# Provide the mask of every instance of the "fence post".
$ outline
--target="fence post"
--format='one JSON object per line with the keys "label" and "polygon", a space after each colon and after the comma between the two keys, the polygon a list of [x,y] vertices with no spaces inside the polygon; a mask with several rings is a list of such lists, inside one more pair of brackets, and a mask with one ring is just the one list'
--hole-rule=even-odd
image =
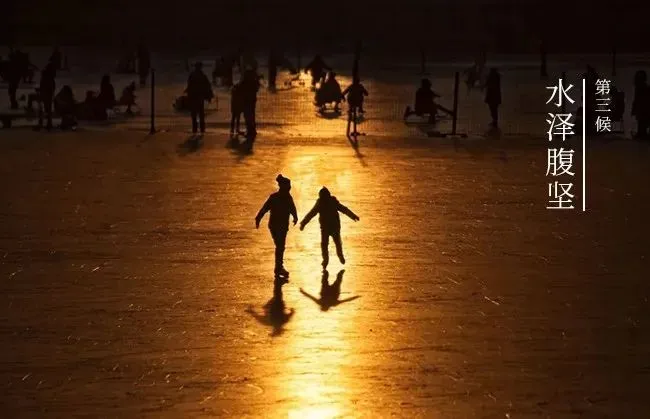
{"label": "fence post", "polygon": [[150,113],[151,111],[150,120],[150,134],[154,134],[156,132],[155,127],[155,71],[152,67],[151,72],[151,98]]}
{"label": "fence post", "polygon": [[460,75],[458,71],[455,73],[454,86],[454,91],[453,112],[452,127],[452,131],[451,135],[454,136],[456,135],[457,126],[458,110],[459,83]]}

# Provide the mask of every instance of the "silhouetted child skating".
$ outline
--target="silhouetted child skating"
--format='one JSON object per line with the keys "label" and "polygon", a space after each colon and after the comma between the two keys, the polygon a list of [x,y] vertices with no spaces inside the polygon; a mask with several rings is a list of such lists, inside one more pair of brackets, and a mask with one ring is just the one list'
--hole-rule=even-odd
{"label": "silhouetted child skating", "polygon": [[275,246],[275,274],[281,276],[286,276],[290,273],[284,269],[283,260],[287,233],[289,228],[289,216],[293,216],[293,224],[296,225],[297,221],[297,211],[292,197],[290,194],[291,184],[289,179],[284,177],[281,174],[276,177],[279,187],[279,191],[270,195],[268,199],[258,213],[255,219],[257,229],[259,226],[260,222],[266,213],[270,211],[269,227]]}
{"label": "silhouetted child skating", "polygon": [[364,98],[366,96],[368,96],[368,92],[365,88],[361,83],[359,78],[354,78],[353,83],[349,86],[342,92],[342,96],[346,97],[349,107],[351,113],[355,110],[362,114],[365,112],[363,108]]}
{"label": "silhouetted child skating", "polygon": [[311,211],[309,211],[300,224],[300,230],[302,231],[312,218],[318,214],[321,232],[321,247],[323,260],[322,265],[325,270],[329,262],[329,254],[328,249],[329,241],[329,237],[332,237],[336,247],[337,254],[341,263],[345,264],[340,233],[341,228],[340,219],[338,212],[340,211],[355,221],[359,221],[361,219],[349,209],[341,204],[330,192],[325,186],[319,192],[319,197]]}

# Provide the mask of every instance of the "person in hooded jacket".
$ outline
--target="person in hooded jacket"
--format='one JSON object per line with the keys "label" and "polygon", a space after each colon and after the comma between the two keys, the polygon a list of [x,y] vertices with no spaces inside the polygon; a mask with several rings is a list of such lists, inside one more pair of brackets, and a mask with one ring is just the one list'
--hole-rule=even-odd
{"label": "person in hooded jacket", "polygon": [[321,237],[322,263],[323,269],[327,268],[329,261],[329,253],[328,249],[329,243],[329,238],[332,237],[336,247],[337,256],[342,264],[346,264],[343,252],[341,236],[340,234],[341,226],[339,212],[343,213],[355,221],[359,221],[361,219],[348,208],[341,204],[330,192],[325,186],[319,192],[319,197],[314,206],[306,215],[300,224],[300,230],[302,231],[312,218],[318,214],[321,232]]}
{"label": "person in hooded jacket", "polygon": [[296,207],[290,192],[291,188],[291,184],[289,179],[279,174],[276,179],[279,186],[279,191],[271,194],[260,210],[255,218],[256,229],[258,228],[262,219],[267,212],[270,212],[269,222],[268,226],[275,245],[275,266],[274,273],[278,276],[288,276],[289,272],[284,268],[283,259],[285,249],[286,239],[289,227],[289,217],[293,216],[293,225],[296,225],[298,219]]}

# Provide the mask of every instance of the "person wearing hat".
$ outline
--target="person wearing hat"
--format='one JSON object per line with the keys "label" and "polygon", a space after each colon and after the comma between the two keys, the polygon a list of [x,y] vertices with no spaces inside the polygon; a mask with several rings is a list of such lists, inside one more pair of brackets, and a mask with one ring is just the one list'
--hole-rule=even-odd
{"label": "person wearing hat", "polygon": [[192,130],[195,135],[199,126],[202,134],[205,133],[205,101],[211,101],[214,96],[209,79],[202,71],[202,63],[198,61],[195,65],[195,70],[189,75],[186,91],[189,106],[191,114],[192,124]]}
{"label": "person wearing hat", "polygon": [[340,203],[330,192],[325,186],[319,192],[319,197],[314,206],[303,219],[300,224],[301,232],[309,222],[315,215],[319,214],[319,219],[321,234],[322,265],[324,270],[327,268],[329,261],[329,254],[328,250],[329,242],[331,236],[335,244],[338,257],[341,263],[345,265],[345,259],[343,253],[341,235],[340,236],[341,224],[338,212],[342,212],[356,222],[361,219],[349,209]]}
{"label": "person wearing hat", "polygon": [[421,86],[416,92],[415,97],[415,109],[411,110],[410,106],[407,106],[404,115],[404,119],[407,119],[410,115],[414,114],[420,117],[427,114],[429,115],[429,122],[434,123],[437,111],[437,107],[435,103],[435,98],[440,96],[431,89],[431,83],[429,79],[422,79]]}
{"label": "person wearing hat", "polygon": [[274,272],[276,276],[288,276],[289,272],[284,268],[283,261],[287,234],[289,227],[289,216],[293,216],[293,225],[296,225],[298,219],[296,207],[290,192],[291,188],[291,183],[289,179],[279,174],[276,179],[279,187],[279,191],[271,194],[260,210],[255,218],[256,228],[259,228],[260,223],[265,214],[270,211],[269,224],[268,224],[275,246],[275,267]]}

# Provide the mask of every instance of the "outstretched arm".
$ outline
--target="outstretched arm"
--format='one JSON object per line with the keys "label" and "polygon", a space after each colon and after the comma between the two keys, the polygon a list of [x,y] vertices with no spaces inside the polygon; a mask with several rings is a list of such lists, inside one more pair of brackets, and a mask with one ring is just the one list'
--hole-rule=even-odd
{"label": "outstretched arm", "polygon": [[295,226],[298,220],[297,214],[297,210],[293,199],[294,198],[290,197],[290,212],[293,217],[293,225]]}
{"label": "outstretched arm", "polygon": [[265,203],[261,209],[259,211],[255,219],[256,224],[256,228],[259,228],[259,225],[261,220],[264,216],[270,209],[270,197]]}
{"label": "outstretched arm", "polygon": [[300,229],[303,230],[304,228],[318,212],[319,210],[319,206],[320,200],[318,200],[314,206],[306,215],[300,224]]}
{"label": "outstretched arm", "polygon": [[360,218],[348,208],[342,204],[338,203],[337,207],[338,211],[342,212],[350,218],[355,221],[359,221]]}
{"label": "outstretched arm", "polygon": [[320,304],[320,300],[317,299],[310,294],[305,291],[301,288],[300,291],[302,294],[309,298],[313,301],[318,304]]}

